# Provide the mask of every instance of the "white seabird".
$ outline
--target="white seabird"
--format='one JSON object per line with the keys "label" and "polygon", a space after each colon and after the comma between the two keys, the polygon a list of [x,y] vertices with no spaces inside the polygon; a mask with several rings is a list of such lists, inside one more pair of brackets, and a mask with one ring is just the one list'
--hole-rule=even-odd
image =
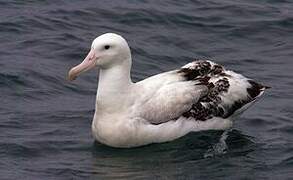
{"label": "white seabird", "polygon": [[72,68],[69,72],[68,76],[69,80],[74,80],[79,74],[95,67],[99,67],[99,82],[97,92],[95,113],[92,124],[92,132],[95,139],[104,144],[114,147],[134,147],[154,143],[168,142],[183,136],[190,132],[209,130],[223,130],[231,127],[234,118],[240,114],[261,96],[267,87],[232,71],[225,70],[224,67],[208,60],[200,60],[194,61],[178,69],[153,76],[136,83],[132,82],[130,75],[132,61],[130,49],[125,39],[119,35],[112,33],[107,33],[96,38],[93,42],[89,53],[82,63]]}

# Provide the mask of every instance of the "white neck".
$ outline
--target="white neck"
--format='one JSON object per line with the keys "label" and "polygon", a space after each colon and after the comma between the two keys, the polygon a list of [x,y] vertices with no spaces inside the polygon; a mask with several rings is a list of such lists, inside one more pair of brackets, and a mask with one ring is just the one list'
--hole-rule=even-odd
{"label": "white neck", "polygon": [[132,83],[130,75],[131,65],[131,59],[129,59],[118,65],[105,69],[100,69],[99,77],[99,81],[97,93],[96,106],[96,111],[98,106],[99,110],[100,108],[104,109],[104,107],[108,107],[115,110],[116,109],[121,107],[119,106],[123,106],[123,103],[126,97],[129,93]]}
{"label": "white neck", "polygon": [[108,68],[104,69],[100,69],[99,76],[99,85],[98,89],[102,90],[101,91],[101,92],[106,91],[118,91],[122,90],[132,84],[132,81],[130,76],[131,64],[131,60],[127,60],[129,61],[124,61],[124,63]]}

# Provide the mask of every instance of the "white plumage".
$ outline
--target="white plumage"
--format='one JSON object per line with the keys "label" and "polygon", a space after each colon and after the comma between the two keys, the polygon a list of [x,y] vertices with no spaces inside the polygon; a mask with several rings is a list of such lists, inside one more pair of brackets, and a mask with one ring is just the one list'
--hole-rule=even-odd
{"label": "white plumage", "polygon": [[131,55],[129,47],[127,43],[121,36],[111,33],[107,33],[96,38],[93,42],[91,50],[89,54],[81,64],[71,69],[69,73],[69,79],[73,80],[81,73],[96,66],[100,69],[98,90],[97,91],[96,108],[92,126],[92,132],[95,139],[100,142],[113,147],[132,147],[155,143],[165,142],[173,140],[193,131],[212,130],[223,130],[231,127],[232,123],[232,119],[242,112],[264,92],[265,87],[234,72],[225,70],[223,67],[213,62],[205,60],[194,61],[176,70],[155,75],[137,83],[133,83],[130,78],[131,62]]}

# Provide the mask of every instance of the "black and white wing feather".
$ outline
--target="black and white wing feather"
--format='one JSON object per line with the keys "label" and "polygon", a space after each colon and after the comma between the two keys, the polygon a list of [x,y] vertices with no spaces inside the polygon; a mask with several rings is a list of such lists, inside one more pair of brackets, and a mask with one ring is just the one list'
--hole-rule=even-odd
{"label": "black and white wing feather", "polygon": [[158,124],[177,119],[181,117],[189,118],[199,121],[205,121],[214,117],[229,118],[243,111],[242,108],[254,101],[258,97],[260,96],[267,87],[261,85],[243,76],[232,71],[226,70],[223,66],[207,60],[198,60],[185,65],[180,69],[157,75],[142,81],[138,83],[142,88],[141,92],[146,92],[141,95],[140,104],[139,104],[142,109],[140,112],[140,116],[144,118],[152,124]]}
{"label": "black and white wing feather", "polygon": [[234,117],[232,116],[238,115],[242,112],[263,93],[266,88],[269,88],[258,83],[239,74],[232,71],[227,70],[222,66],[213,62],[205,60],[201,60],[199,61],[195,61],[184,66],[178,71],[189,80],[202,79],[200,78],[208,79],[207,81],[208,93],[197,102],[193,104],[191,109],[182,114],[185,117],[192,117],[197,120],[205,121],[214,117],[219,117],[224,119]]}

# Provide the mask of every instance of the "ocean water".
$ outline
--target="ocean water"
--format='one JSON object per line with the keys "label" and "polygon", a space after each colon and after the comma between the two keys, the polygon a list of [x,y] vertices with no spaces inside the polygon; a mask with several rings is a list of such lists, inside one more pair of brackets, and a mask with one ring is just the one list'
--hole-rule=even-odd
{"label": "ocean water", "polygon": [[[60,179],[293,179],[293,25],[293,2],[289,0],[184,0],[180,1],[132,0],[111,1],[101,0],[74,0],[70,1],[60,0],[0,0],[0,159],[0,180],[33,179]],[[259,101],[236,121],[231,131],[225,133],[217,131],[193,133],[171,143],[157,144],[131,149],[117,149],[108,147],[94,141],[91,135],[91,123],[94,111],[94,104],[97,85],[97,73],[93,71],[84,74],[71,84],[65,80],[69,68],[81,62],[88,51],[92,40],[97,36],[107,32],[114,32],[126,37],[133,52],[133,63],[132,78],[137,81],[158,73],[179,67],[196,58],[207,58],[272,87]]]}

